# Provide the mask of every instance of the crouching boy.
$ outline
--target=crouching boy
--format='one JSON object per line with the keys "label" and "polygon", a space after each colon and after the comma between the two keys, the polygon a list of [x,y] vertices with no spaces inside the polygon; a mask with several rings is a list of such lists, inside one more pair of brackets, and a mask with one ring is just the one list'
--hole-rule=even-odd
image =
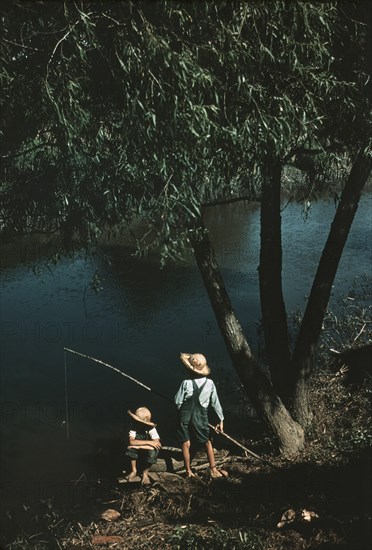
{"label": "crouching boy", "polygon": [[147,407],[140,407],[135,412],[127,411],[133,421],[129,433],[129,444],[125,453],[131,460],[131,472],[127,478],[128,481],[133,481],[137,474],[137,466],[139,458],[143,459],[144,463],[144,468],[142,472],[142,484],[149,484],[150,481],[148,473],[151,466],[156,463],[159,451],[161,447],[160,438],[155,425],[151,420],[151,413]]}

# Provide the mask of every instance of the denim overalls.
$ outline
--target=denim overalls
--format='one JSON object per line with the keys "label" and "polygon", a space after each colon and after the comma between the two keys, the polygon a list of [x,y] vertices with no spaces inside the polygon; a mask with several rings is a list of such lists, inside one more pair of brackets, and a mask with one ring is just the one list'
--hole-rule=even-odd
{"label": "denim overalls", "polygon": [[[134,460],[138,460],[140,454],[143,458],[146,463],[150,465],[156,464],[159,451],[158,449],[141,449],[141,447],[136,448],[127,448],[125,455],[129,457]],[[149,435],[149,431],[146,430],[139,433],[136,429],[136,440],[151,440],[151,436]]]}
{"label": "denim overalls", "polygon": [[209,439],[208,414],[208,410],[200,404],[199,396],[207,381],[207,379],[199,389],[194,379],[192,380],[193,388],[193,394],[183,402],[179,410],[179,419],[177,431],[177,435],[181,443],[190,440],[189,427],[192,426],[196,440],[200,443],[206,443]]}

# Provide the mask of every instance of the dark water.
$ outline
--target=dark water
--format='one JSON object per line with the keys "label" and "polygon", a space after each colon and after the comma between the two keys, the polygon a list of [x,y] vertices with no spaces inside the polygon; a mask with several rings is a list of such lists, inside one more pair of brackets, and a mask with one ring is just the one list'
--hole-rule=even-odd
{"label": "dark water", "polygon": [[[174,445],[175,411],[169,403],[96,363],[68,354],[67,369],[70,440],[66,436],[65,358],[63,348],[68,347],[109,363],[171,398],[178,388],[184,371],[178,359],[179,352],[202,352],[207,356],[225,412],[227,432],[236,436],[242,397],[198,271],[191,255],[184,264],[160,269],[155,261],[135,261],[123,247],[107,244],[92,258],[79,253],[72,258],[63,258],[55,265],[48,265],[49,250],[45,241],[26,238],[2,247],[3,257],[1,296],[2,352],[1,395],[2,446],[1,469],[3,506],[15,501],[28,503],[52,496],[71,499],[71,491],[78,490],[71,480],[102,477],[110,470],[114,475],[120,472],[126,431],[127,409],[145,404],[151,408],[164,444]],[[260,314],[257,270],[259,253],[259,211],[257,206],[236,204],[214,210],[209,215],[209,221],[220,264],[234,307],[253,346],[257,343],[256,329]],[[283,211],[283,243],[284,257],[283,284],[288,313],[304,306],[335,209],[333,201],[322,201],[313,205],[307,221],[303,219],[301,205],[291,204]],[[361,203],[335,281],[335,294],[349,290],[355,278],[370,272],[372,263],[371,214],[372,194],[366,194]],[[97,270],[101,279],[102,290],[97,293],[90,284]]]}

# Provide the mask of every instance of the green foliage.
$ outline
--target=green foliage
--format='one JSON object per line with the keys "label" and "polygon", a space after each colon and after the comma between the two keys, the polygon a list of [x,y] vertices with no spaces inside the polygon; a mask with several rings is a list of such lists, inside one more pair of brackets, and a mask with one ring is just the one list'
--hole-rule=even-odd
{"label": "green foliage", "polygon": [[372,394],[370,385],[366,384],[356,389],[352,390],[344,385],[341,377],[337,377],[327,368],[323,373],[318,371],[314,376],[312,391],[312,400],[314,415],[312,427],[308,435],[308,446],[305,454],[309,459],[318,463],[342,463],[355,456],[371,449],[372,445],[371,418],[371,402]]}
{"label": "green foliage", "polygon": [[239,532],[239,539],[234,536],[230,532],[217,527],[211,529],[181,528],[176,529],[168,542],[171,546],[172,550],[207,550],[210,548],[217,550],[241,550],[246,549],[255,550],[259,550],[263,549],[263,543],[260,536],[254,530],[248,530],[243,532]]}
{"label": "green foliage", "polygon": [[332,310],[328,310],[324,320],[323,332],[320,343],[319,350],[320,355],[324,360],[331,349],[339,351],[345,349],[350,349],[368,344],[372,342],[371,314],[372,308],[371,302],[372,292],[372,279],[367,273],[364,276],[356,278],[351,289],[348,292],[346,296],[342,296],[335,305]]}
{"label": "green foliage", "polygon": [[3,228],[11,230],[60,229],[69,242],[76,233],[86,241],[95,239],[100,230],[108,226],[125,227],[134,219],[146,220],[149,232],[137,243],[142,253],[156,245],[164,259],[181,256],[190,232],[198,227],[203,204],[213,200],[257,192],[262,168],[275,159],[299,165],[315,149],[319,154],[309,173],[310,190],[317,186],[317,175],[333,171],[338,152],[353,155],[363,135],[368,135],[368,66],[367,43],[368,29],[363,11],[333,3],[286,2],[279,0],[272,2],[82,2],[78,3],[16,2],[6,4],[3,15],[2,58],[3,163],[1,216]]}
{"label": "green foliage", "polygon": [[342,298],[326,316],[317,355],[316,367],[313,376],[311,391],[312,408],[315,413],[309,438],[308,456],[319,462],[342,462],[352,456],[372,447],[371,414],[371,402],[372,398],[371,375],[367,373],[364,379],[357,384],[351,384],[345,378],[345,368],[330,350],[340,351],[359,348],[372,342],[370,319],[371,277],[365,276],[355,281],[347,296]]}

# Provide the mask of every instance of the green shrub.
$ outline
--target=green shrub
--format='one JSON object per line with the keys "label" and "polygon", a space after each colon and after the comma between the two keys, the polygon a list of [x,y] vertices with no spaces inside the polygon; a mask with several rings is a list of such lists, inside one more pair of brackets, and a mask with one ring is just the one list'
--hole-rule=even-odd
{"label": "green shrub", "polygon": [[172,550],[208,550],[212,548],[215,550],[241,550],[245,549],[254,550],[263,550],[263,545],[260,537],[256,532],[249,530],[243,532],[239,531],[239,538],[231,532],[222,529],[218,527],[207,529],[200,527],[194,527],[190,528],[177,528],[168,542],[171,546]]}

